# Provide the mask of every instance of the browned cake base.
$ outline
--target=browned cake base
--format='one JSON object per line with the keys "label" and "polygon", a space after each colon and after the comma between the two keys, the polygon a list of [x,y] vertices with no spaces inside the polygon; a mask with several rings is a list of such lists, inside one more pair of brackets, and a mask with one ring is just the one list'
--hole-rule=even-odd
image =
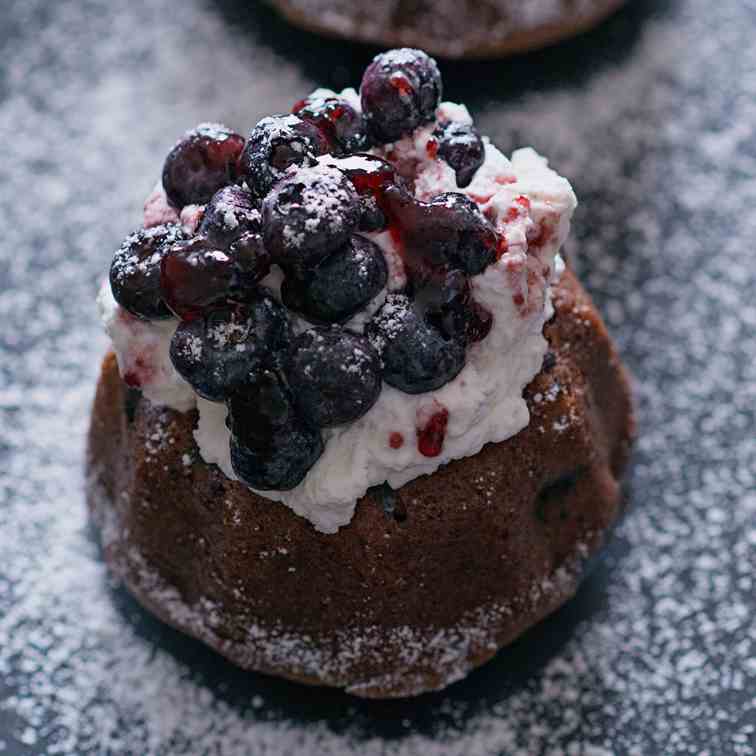
{"label": "browned cake base", "polygon": [[545,329],[551,348],[542,371],[525,390],[532,418],[528,427],[506,442],[487,445],[479,454],[450,464],[399,489],[393,502],[372,491],[359,502],[353,521],[334,535],[324,535],[284,506],[256,495],[200,459],[191,433],[197,416],[152,406],[122,384],[113,353],[105,358],[94,406],[88,453],[88,499],[93,519],[100,530],[107,561],[141,603],[165,621],[202,640],[240,666],[301,681],[343,687],[356,695],[370,697],[407,696],[442,687],[460,678],[574,594],[584,561],[599,549],[622,507],[618,478],[626,462],[634,429],[627,379],[605,329],[588,296],[568,270],[555,291],[556,316]]}
{"label": "browned cake base", "polygon": [[329,36],[382,45],[388,47],[404,46],[417,47],[444,58],[475,58],[498,57],[540,48],[589,30],[622,6],[627,0],[561,0],[561,10],[523,10],[531,0],[494,0],[484,3],[479,0],[442,0],[431,3],[419,3],[414,0],[373,0],[366,2],[351,0],[266,0],[291,22],[306,29]]}

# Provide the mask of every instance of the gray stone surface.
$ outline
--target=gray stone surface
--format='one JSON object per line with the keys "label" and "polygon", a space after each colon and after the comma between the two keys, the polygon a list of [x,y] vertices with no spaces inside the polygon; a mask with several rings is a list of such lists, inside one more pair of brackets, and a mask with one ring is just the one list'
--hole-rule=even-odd
{"label": "gray stone surface", "polygon": [[289,29],[270,12],[242,0],[140,0],[120,4],[102,0],[3,0],[0,10],[0,679],[0,753],[20,754],[465,754],[754,754],[756,676],[756,422],[756,257],[756,5],[742,0],[638,0],[597,32],[552,50],[508,62],[443,66],[448,99],[467,102],[481,127],[505,149],[532,143],[572,180],[581,201],[569,250],[635,377],[641,435],[626,488],[632,506],[609,550],[574,601],[461,684],[411,702],[369,703],[239,672],[199,645],[159,625],[108,580],[86,526],[83,504],[83,442],[99,358],[105,347],[94,309],[95,290],[120,239],[138,224],[141,202],[159,174],[163,157],[181,131],[202,120],[220,119],[246,131],[261,115],[286,109],[315,85],[354,85],[373,51],[321,40]]}

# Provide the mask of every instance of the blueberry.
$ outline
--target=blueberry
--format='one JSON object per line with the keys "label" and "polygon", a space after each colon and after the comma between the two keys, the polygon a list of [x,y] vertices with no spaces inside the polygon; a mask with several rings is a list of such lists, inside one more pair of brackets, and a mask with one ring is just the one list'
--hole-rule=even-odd
{"label": "blueberry", "polygon": [[493,325],[493,315],[489,310],[479,303],[473,300],[470,305],[466,334],[468,343],[482,341],[490,332]]}
{"label": "blueberry", "polygon": [[472,125],[456,122],[447,122],[440,125],[433,133],[438,142],[438,156],[442,159],[456,172],[456,183],[459,188],[467,187],[472,181],[476,172],[484,162],[485,154],[485,148],[480,134]]}
{"label": "blueberry", "polygon": [[473,299],[471,287],[468,279],[460,270],[445,270],[412,284],[412,296],[415,308],[430,324],[449,338],[468,344],[482,340],[489,333],[493,320],[491,313]]}
{"label": "blueberry", "polygon": [[376,402],[381,390],[380,357],[367,338],[334,327],[330,328],[313,328],[302,333],[294,340],[286,366],[286,371],[297,406],[303,416],[318,427],[327,427],[352,422],[365,414]]}
{"label": "blueberry", "polygon": [[240,160],[240,167],[253,191],[261,198],[265,197],[277,181],[282,178],[287,169],[292,165],[311,166],[315,164],[315,157],[327,153],[329,146],[325,136],[315,125],[294,115],[277,115],[264,118],[253,129],[250,134]]}
{"label": "blueberry", "polygon": [[388,51],[376,56],[363,75],[360,91],[363,113],[372,137],[381,144],[395,141],[417,127],[434,119],[436,109],[441,101],[442,89],[441,77],[436,62],[422,51],[405,48]]}
{"label": "blueberry", "polygon": [[297,311],[314,322],[333,323],[346,321],[369,303],[386,286],[388,271],[382,250],[371,241],[359,235],[353,235],[345,246],[334,252],[309,273],[301,278],[288,274],[282,286],[282,300],[289,308]]}
{"label": "blueberry", "polygon": [[299,420],[291,395],[291,391],[280,371],[274,368],[261,368],[250,373],[241,391],[232,395],[228,401],[229,412],[226,423],[232,434],[248,443],[258,446],[263,444],[271,437],[295,425],[307,425]]}
{"label": "blueberry", "polygon": [[331,154],[341,155],[364,151],[370,147],[364,120],[361,114],[345,99],[338,96],[320,95],[316,92],[295,106],[294,112],[298,117],[311,123],[319,128],[329,140]]}
{"label": "blueberry", "polygon": [[262,370],[252,374],[243,392],[232,396],[227,403],[229,410],[227,424],[231,432],[230,450],[232,466],[236,474],[244,483],[258,490],[289,490],[298,485],[323,452],[323,443],[320,431],[300,419],[293,404],[290,392],[281,376],[273,370]]}
{"label": "blueberry", "polygon": [[318,166],[311,168],[302,168],[281,180],[263,202],[262,210],[263,230],[265,245],[274,260],[284,268],[292,267],[301,271],[313,267],[335,250],[344,245],[359,222],[360,210],[358,197],[350,181],[342,172],[330,166]]}
{"label": "blueberry", "polygon": [[465,366],[465,345],[460,339],[448,337],[426,320],[405,294],[393,294],[388,296],[381,309],[368,324],[366,331],[371,341],[381,353],[383,364],[383,379],[390,385],[409,394],[425,393],[439,388],[454,378]]}
{"label": "blueberry", "polygon": [[116,301],[129,312],[138,317],[148,320],[168,318],[172,315],[163,300],[160,287],[160,274],[161,260],[171,244],[186,238],[180,226],[171,224],[157,226],[135,232],[126,239],[115,253],[110,270],[110,282],[113,295]]}
{"label": "blueberry", "polygon": [[161,260],[160,271],[160,285],[163,298],[171,311],[181,318],[196,317],[209,308],[228,299],[245,301],[255,289],[255,284],[269,272],[269,259],[258,234],[249,233],[242,236],[226,250],[219,249],[205,237],[201,236],[171,245]]}
{"label": "blueberry", "polygon": [[468,316],[471,300],[470,286],[466,276],[460,270],[450,270],[428,278],[413,287],[413,299],[416,310],[438,330],[450,338],[463,342],[467,341]]}
{"label": "blueberry", "polygon": [[245,232],[261,232],[261,217],[257,204],[251,194],[242,187],[235,185],[230,185],[221,189],[213,195],[206,207],[198,232],[208,237],[210,241],[224,249]]}
{"label": "blueberry", "polygon": [[160,269],[160,286],[163,299],[173,313],[180,317],[190,317],[199,314],[210,305],[226,298],[233,273],[233,262],[225,252],[214,247],[203,237],[196,237],[190,240],[182,241],[170,246],[161,260]]}
{"label": "blueberry", "polygon": [[368,154],[355,154],[338,161],[338,167],[351,181],[360,199],[361,207],[361,215],[359,223],[359,229],[366,232],[381,231],[387,227],[388,221],[385,211],[385,190],[397,182],[397,176],[394,167],[387,161],[379,157]]}
{"label": "blueberry", "polygon": [[495,260],[498,240],[495,230],[479,209],[475,202],[463,194],[454,192],[445,193],[435,197],[429,202],[420,202],[399,186],[387,188],[385,195],[392,213],[398,220],[405,251],[405,260],[413,275],[424,275],[428,268],[447,266],[461,270],[468,275],[477,275]]}
{"label": "blueberry", "polygon": [[202,317],[181,321],[171,341],[170,356],[175,368],[200,396],[212,401],[221,401],[243,389],[251,373],[275,362],[288,346],[290,338],[290,326],[285,308],[265,293],[259,293],[245,303],[228,304],[209,311]]}
{"label": "blueberry", "polygon": [[236,278],[232,282],[232,287],[237,286],[242,290],[246,290],[263,279],[270,271],[270,256],[263,244],[262,236],[257,233],[249,232],[243,234],[232,243],[227,250],[229,255],[234,262]]}
{"label": "blueberry", "polygon": [[205,123],[186,133],[170,152],[165,161],[162,178],[163,186],[170,204],[179,209],[190,204],[205,204],[217,190],[235,179],[237,161],[244,147],[244,138],[223,125]]}
{"label": "blueberry", "polygon": [[480,274],[491,263],[495,260],[498,240],[495,230],[472,199],[461,193],[449,192],[433,198],[429,204],[430,208],[431,226],[440,242],[447,246],[446,256],[449,264],[472,276]]}
{"label": "blueberry", "polygon": [[323,442],[319,431],[308,427],[296,428],[294,427],[270,439],[266,444],[252,445],[232,436],[230,442],[230,451],[232,468],[239,479],[251,488],[259,490],[290,490],[296,487],[323,453]]}

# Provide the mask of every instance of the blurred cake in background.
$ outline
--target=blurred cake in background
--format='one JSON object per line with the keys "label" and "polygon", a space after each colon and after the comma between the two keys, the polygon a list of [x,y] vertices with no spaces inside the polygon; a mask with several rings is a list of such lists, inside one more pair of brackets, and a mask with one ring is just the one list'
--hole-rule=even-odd
{"label": "blurred cake in background", "polygon": [[266,0],[291,22],[308,30],[330,36],[387,46],[406,46],[421,47],[439,56],[449,58],[473,58],[496,57],[540,48],[588,30],[602,21],[624,4],[625,0],[432,0],[307,0]]}

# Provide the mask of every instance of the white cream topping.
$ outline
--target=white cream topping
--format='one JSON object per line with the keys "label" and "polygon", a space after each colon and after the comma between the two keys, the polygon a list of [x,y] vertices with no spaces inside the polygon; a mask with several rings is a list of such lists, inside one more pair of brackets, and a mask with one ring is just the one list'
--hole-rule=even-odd
{"label": "white cream topping", "polygon": [[[332,533],[351,520],[357,500],[372,486],[388,482],[394,489],[451,461],[476,454],[486,443],[503,441],[521,431],[530,420],[522,390],[539,371],[547,346],[541,330],[552,314],[549,286],[558,276],[562,265],[558,252],[567,235],[576,200],[569,183],[549,168],[545,159],[529,148],[515,151],[510,161],[485,138],[485,161],[468,188],[458,190],[452,168],[430,156],[434,123],[377,152],[415,164],[417,198],[426,200],[445,191],[462,191],[477,202],[508,243],[499,260],[471,280],[475,300],[493,314],[493,326],[486,338],[468,348],[466,365],[457,377],[437,391],[412,396],[385,384],[376,403],[367,414],[352,424],[323,430],[324,453],[294,490],[257,492],[263,496],[284,503],[323,532]],[[142,322],[124,312],[114,301],[106,281],[98,299],[102,320],[115,348],[121,374],[136,380],[149,400],[184,412],[196,406],[200,416],[194,435],[203,460],[218,465],[229,478],[236,478],[231,467],[225,405],[199,399],[173,368],[167,353],[177,320]],[[425,457],[418,449],[417,434],[432,415],[444,408],[448,413],[448,423],[440,455]],[[388,290],[400,289],[405,281],[401,257],[389,233],[367,234],[384,250],[390,271]],[[444,102],[438,109],[438,119],[472,122],[465,107]],[[386,296],[384,290],[370,306],[369,313],[356,316],[348,325],[358,331]],[[275,269],[264,282],[277,294],[281,273]],[[404,439],[399,449],[390,443],[391,436]],[[358,106],[353,89],[344,94]]]}
{"label": "white cream topping", "polygon": [[121,375],[129,385],[138,386],[145,397],[155,404],[168,406],[179,411],[189,411],[195,407],[196,395],[191,387],[175,370],[169,356],[170,342],[178,324],[176,319],[144,321],[133,316],[117,304],[112,294],[109,282],[104,281],[97,299],[99,313],[116,355]]}

